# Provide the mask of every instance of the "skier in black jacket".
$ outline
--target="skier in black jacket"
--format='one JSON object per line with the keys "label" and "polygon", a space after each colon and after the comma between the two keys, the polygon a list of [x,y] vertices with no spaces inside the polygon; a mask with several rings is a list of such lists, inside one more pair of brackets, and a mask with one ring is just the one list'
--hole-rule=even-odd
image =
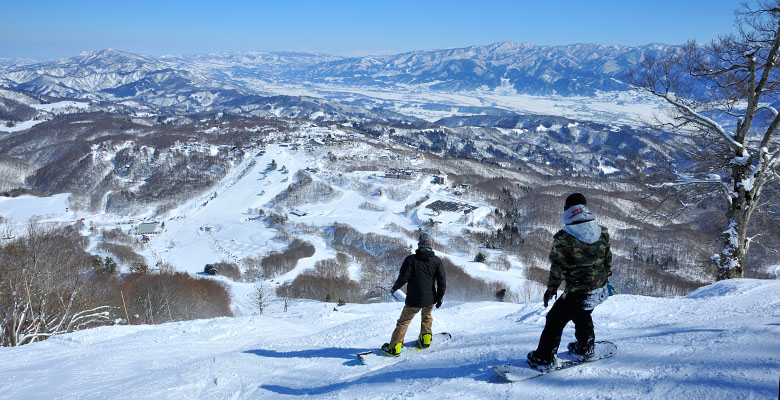
{"label": "skier in black jacket", "polygon": [[431,236],[423,231],[418,240],[418,248],[415,254],[407,256],[403,262],[399,275],[391,290],[394,292],[398,290],[406,283],[407,288],[405,305],[392,335],[390,343],[385,343],[382,347],[382,351],[393,356],[399,356],[403,346],[403,342],[408,326],[415,315],[422,310],[421,319],[421,328],[418,340],[419,346],[423,348],[430,346],[432,334],[432,310],[435,304],[437,309],[441,306],[446,286],[445,272],[440,259],[433,253]]}

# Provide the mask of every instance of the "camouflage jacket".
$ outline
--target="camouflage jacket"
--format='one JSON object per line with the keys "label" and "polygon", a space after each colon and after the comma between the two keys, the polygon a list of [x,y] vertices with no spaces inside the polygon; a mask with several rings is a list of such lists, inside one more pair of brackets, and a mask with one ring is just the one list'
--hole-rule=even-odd
{"label": "camouflage jacket", "polygon": [[587,244],[579,240],[569,233],[561,230],[554,235],[552,249],[549,257],[551,264],[550,273],[547,285],[548,289],[557,290],[562,281],[566,282],[566,292],[582,293],[601,288],[606,285],[607,279],[611,274],[612,254],[610,248],[610,241],[607,229],[601,226],[601,235],[595,243]]}

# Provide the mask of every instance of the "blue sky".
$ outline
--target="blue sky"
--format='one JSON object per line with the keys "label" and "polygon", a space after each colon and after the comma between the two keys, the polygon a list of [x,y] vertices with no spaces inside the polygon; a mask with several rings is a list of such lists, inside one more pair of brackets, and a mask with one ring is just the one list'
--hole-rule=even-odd
{"label": "blue sky", "polygon": [[656,42],[679,44],[691,39],[708,41],[733,30],[734,12],[740,2],[735,0],[571,1],[479,1],[441,0],[349,1],[203,1],[158,0],[154,1],[51,1],[3,0],[0,22],[0,57],[26,57],[41,60],[74,56],[84,50],[111,48],[149,55],[203,53],[223,51],[307,51],[349,56],[398,53],[406,51],[460,47],[505,41],[528,42],[541,45],[584,43],[638,45]]}

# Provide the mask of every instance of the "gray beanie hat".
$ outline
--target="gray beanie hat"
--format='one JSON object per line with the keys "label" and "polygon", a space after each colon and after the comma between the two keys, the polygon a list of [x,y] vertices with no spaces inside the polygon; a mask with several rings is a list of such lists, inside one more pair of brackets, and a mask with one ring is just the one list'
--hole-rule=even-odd
{"label": "gray beanie hat", "polygon": [[418,240],[418,248],[423,248],[432,249],[432,237],[426,232],[422,232],[419,237]]}

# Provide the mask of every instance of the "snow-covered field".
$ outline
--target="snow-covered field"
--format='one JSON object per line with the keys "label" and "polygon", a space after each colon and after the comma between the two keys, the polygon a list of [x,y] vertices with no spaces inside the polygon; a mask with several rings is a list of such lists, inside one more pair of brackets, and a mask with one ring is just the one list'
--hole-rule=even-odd
{"label": "snow-covered field", "polygon": [[[430,89],[424,85],[397,85],[390,88],[368,87],[359,87],[336,84],[306,83],[300,84],[276,83],[247,78],[244,83],[254,90],[274,94],[333,98],[348,102],[358,99],[369,100],[402,114],[419,118],[432,122],[448,117],[473,114],[472,112],[458,111],[462,107],[491,107],[521,114],[535,114],[559,116],[581,120],[623,124],[634,126],[641,125],[643,120],[650,120],[663,115],[667,107],[661,100],[639,91],[599,92],[593,96],[566,96],[552,95],[542,96],[522,94],[503,88],[492,90],[481,90],[450,92]],[[440,106],[450,106],[448,110]],[[433,104],[438,107],[425,107]]]}
{"label": "snow-covered field", "polygon": [[[260,217],[248,211],[262,209],[267,213],[274,211],[268,204],[295,180],[295,172],[308,168],[321,170],[311,174],[313,180],[329,183],[340,194],[330,202],[310,202],[291,209],[276,209],[294,222],[323,230],[336,222],[349,225],[363,233],[374,233],[401,238],[413,246],[417,242],[388,227],[396,225],[413,232],[430,218],[438,221],[439,240],[443,243],[469,223],[476,222],[477,227],[493,209],[489,205],[467,202],[475,208],[466,218],[462,212],[443,212],[437,215],[425,206],[436,200],[464,201],[448,191],[448,187],[431,184],[432,176],[420,175],[412,181],[401,181],[383,176],[384,170],[356,172],[342,175],[329,172],[327,165],[329,161],[318,152],[295,151],[288,147],[269,146],[264,156],[246,157],[243,164],[234,168],[215,188],[171,211],[165,217],[154,221],[165,224],[158,235],[153,235],[143,252],[151,266],[158,261],[169,263],[178,269],[192,273],[202,272],[205,264],[223,261],[239,263],[246,257],[263,256],[272,251],[282,251],[288,243],[275,239],[279,232],[268,228]],[[315,235],[299,234],[299,238],[312,243],[316,249],[315,255],[301,260],[296,269],[281,277],[276,281],[289,281],[319,260],[334,257],[335,253],[329,249],[323,239]],[[465,254],[447,255],[473,271],[474,275],[495,280],[496,271],[484,269],[484,265],[472,262],[473,255]],[[117,225],[132,233],[132,225],[121,224],[122,220],[104,213],[86,218],[85,223],[110,229]],[[379,189],[395,188],[406,197],[400,200],[377,194]],[[404,215],[405,206],[425,196],[430,197],[408,216]],[[347,147],[339,150],[343,154],[366,154],[371,150]],[[418,160],[411,159],[399,161],[412,168]],[[273,161],[278,165],[278,170],[268,170],[268,166]],[[503,275],[521,275],[521,269]],[[375,209],[360,207],[365,203],[371,203]],[[521,280],[509,284],[522,284]],[[289,173],[281,172],[283,166]]]}
{"label": "snow-covered field", "polygon": [[[80,110],[86,110],[90,105],[90,103],[83,101],[60,101],[55,103],[37,104],[27,104],[31,107],[37,110],[45,112],[49,114],[55,114],[65,112],[72,112]],[[0,123],[0,132],[18,132],[27,130],[47,120],[37,118],[32,120],[15,123],[11,128],[4,123]],[[26,103],[30,100],[24,101],[25,96],[14,96],[12,92],[0,90],[0,94],[7,96],[11,93],[10,97],[12,98],[16,97]]]}
{"label": "snow-covered field", "polygon": [[27,195],[11,198],[0,196],[0,216],[8,220],[10,230],[15,234],[23,234],[29,220],[33,218],[42,223],[52,220],[60,223],[68,221],[72,223],[76,215],[70,212],[69,207],[69,200],[70,194],[59,194],[48,197],[38,197]]}
{"label": "snow-covered field", "polygon": [[45,121],[39,120],[32,120],[30,121],[26,121],[17,123],[13,127],[9,127],[4,124],[0,125],[0,131],[7,132],[16,132],[23,131],[29,129],[38,124]]}
{"label": "snow-covered field", "polygon": [[30,106],[38,110],[51,111],[67,108],[85,109],[89,107],[89,102],[81,101],[60,101],[55,103],[37,104],[31,104]]}
{"label": "snow-covered field", "polygon": [[[388,340],[402,306],[398,303],[340,306],[310,301],[294,301],[286,313],[278,301],[269,305],[263,315],[169,323],[155,326],[116,326],[91,329],[16,348],[0,348],[0,399],[274,399],[299,397],[357,399],[493,399],[504,398],[571,399],[776,399],[780,370],[780,281],[730,280],[699,289],[687,297],[666,299],[626,295],[613,296],[593,312],[597,338],[615,342],[620,350],[616,357],[523,382],[509,384],[498,381],[488,367],[496,363],[523,362],[526,353],[534,348],[544,323],[545,310],[539,303],[446,303],[434,313],[434,330],[452,332],[453,340],[438,349],[419,353],[393,364],[371,368],[358,364],[354,354],[373,348]],[[416,338],[419,317],[413,321],[406,340]],[[570,326],[564,333],[564,344],[574,337]]]}

